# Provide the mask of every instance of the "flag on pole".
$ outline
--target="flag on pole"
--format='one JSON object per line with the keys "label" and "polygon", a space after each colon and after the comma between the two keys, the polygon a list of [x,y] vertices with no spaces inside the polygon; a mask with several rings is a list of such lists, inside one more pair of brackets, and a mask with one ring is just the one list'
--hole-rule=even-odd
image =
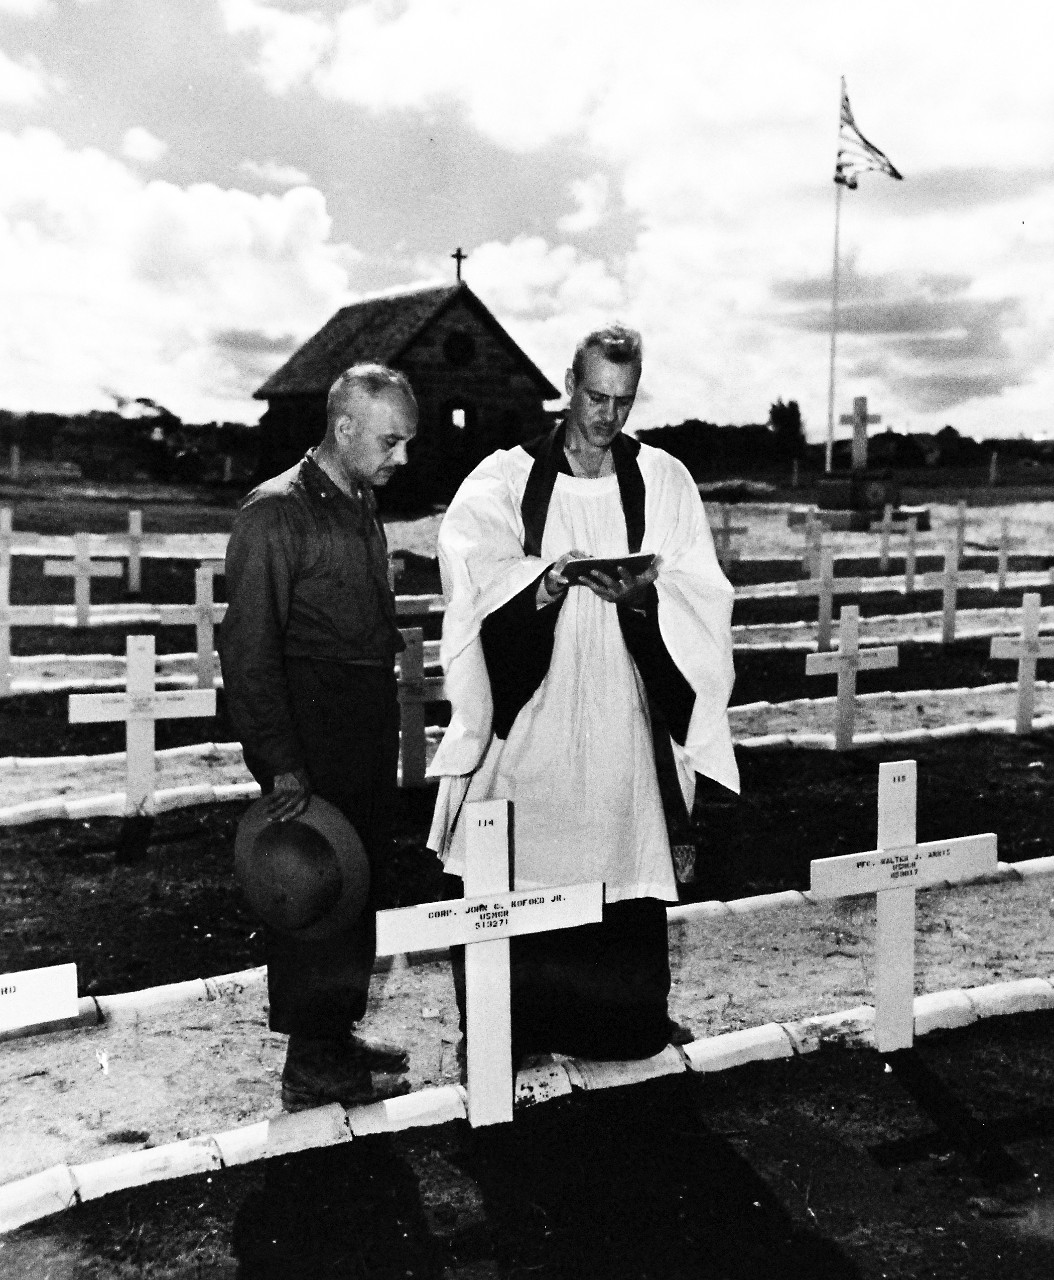
{"label": "flag on pole", "polygon": [[866,139],[858,129],[853,116],[843,78],[840,116],[839,141],[834,178],[835,184],[841,184],[850,189],[857,189],[857,175],[869,171],[882,172],[895,179],[901,180],[902,176],[885,154]]}

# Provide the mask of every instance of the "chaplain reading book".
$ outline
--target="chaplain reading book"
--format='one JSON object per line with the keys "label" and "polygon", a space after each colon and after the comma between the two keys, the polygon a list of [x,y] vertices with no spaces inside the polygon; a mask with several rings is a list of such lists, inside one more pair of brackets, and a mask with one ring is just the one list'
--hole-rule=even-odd
{"label": "chaplain reading book", "polygon": [[[565,421],[544,439],[489,455],[464,481],[444,517],[438,541],[446,605],[441,650],[452,719],[429,772],[441,780],[429,843],[443,861],[449,897],[463,896],[465,801],[504,799],[513,801],[513,888],[527,890],[575,882],[605,882],[604,921],[511,940],[513,1064],[546,1051],[599,1059],[643,1058],[692,1036],[668,1017],[669,969],[665,907],[679,898],[669,831],[686,831],[698,773],[738,791],[738,775],[726,716],[733,679],[731,635],[732,590],[718,564],[700,495],[687,469],[670,455],[623,434],[643,369],[640,334],[617,323],[583,337],[565,377],[569,403]],[[464,1023],[463,958],[454,952],[455,987]]]}

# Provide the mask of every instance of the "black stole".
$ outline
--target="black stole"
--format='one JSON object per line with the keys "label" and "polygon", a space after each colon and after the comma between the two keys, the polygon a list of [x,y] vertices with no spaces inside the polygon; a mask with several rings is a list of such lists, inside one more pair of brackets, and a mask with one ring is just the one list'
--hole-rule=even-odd
{"label": "black stole", "polygon": [[[556,623],[563,600],[539,610],[534,603],[540,574],[529,586],[481,622],[481,640],[491,685],[494,708],[493,731],[498,738],[505,739],[515,719],[540,686],[551,664]],[[616,606],[622,636],[641,676],[648,696],[660,781],[668,783],[673,762],[669,738],[684,744],[696,694],[669,654],[658,627],[658,596],[653,586],[632,606]],[[565,429],[562,424],[547,435],[523,446],[534,460],[521,503],[525,555],[540,556],[548,509],[558,473],[572,474],[564,452]],[[620,433],[612,443],[611,449],[627,531],[627,542],[631,555],[640,551],[645,531],[645,487],[638,463],[639,442]]]}

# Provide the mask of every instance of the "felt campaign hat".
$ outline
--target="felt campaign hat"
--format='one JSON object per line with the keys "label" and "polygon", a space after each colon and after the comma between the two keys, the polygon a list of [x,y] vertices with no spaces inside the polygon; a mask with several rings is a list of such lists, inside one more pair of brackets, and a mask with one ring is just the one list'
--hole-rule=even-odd
{"label": "felt campaign hat", "polygon": [[369,895],[370,871],[363,843],[352,825],[334,805],[313,794],[304,813],[292,820],[273,821],[267,813],[267,797],[262,797],[248,808],[239,823],[235,843],[235,873],[248,905],[266,925],[288,936],[308,941],[329,937],[361,916]]}

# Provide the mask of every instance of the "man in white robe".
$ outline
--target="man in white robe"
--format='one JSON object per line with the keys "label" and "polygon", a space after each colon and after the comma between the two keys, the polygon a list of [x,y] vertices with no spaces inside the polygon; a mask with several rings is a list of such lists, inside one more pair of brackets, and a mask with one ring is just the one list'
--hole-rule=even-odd
{"label": "man in white robe", "polygon": [[[678,897],[656,760],[680,781],[681,824],[691,811],[697,772],[738,791],[738,775],[726,716],[732,683],[731,588],[719,567],[698,490],[686,468],[670,455],[622,435],[641,373],[641,337],[620,325],[584,337],[565,379],[570,400],[565,424],[539,442],[494,453],[469,474],[448,509],[439,533],[439,556],[446,601],[441,654],[453,716],[429,772],[441,781],[429,844],[444,862],[450,897],[463,893],[464,825],[458,821],[464,802],[505,797],[514,803],[514,889],[602,880],[605,884],[605,922],[512,940],[514,1060],[543,1049],[592,1057],[644,1057],[658,1052],[678,1030],[666,1016],[669,982],[665,905]],[[574,558],[623,557],[634,552],[655,557],[646,569],[593,572],[570,584],[564,572]],[[464,1021],[462,967],[455,953],[455,979]]]}

